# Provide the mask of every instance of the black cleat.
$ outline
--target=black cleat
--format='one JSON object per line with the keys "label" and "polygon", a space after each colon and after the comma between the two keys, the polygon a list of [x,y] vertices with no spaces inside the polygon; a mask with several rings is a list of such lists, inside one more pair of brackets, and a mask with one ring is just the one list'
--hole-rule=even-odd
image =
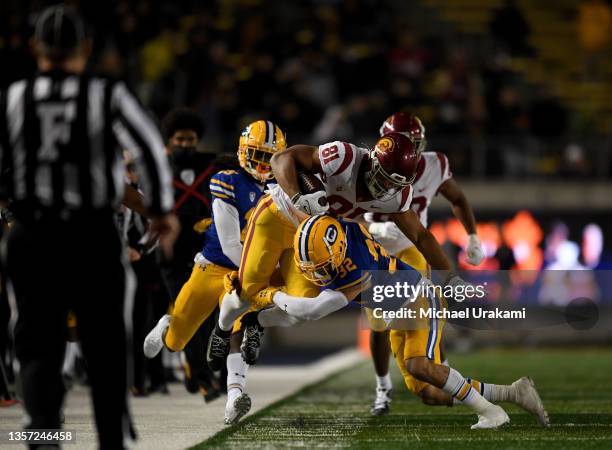
{"label": "black cleat", "polygon": [[230,337],[231,331],[222,331],[217,324],[212,332],[208,342],[206,357],[208,366],[213,371],[218,371],[222,369],[230,350]]}
{"label": "black cleat", "polygon": [[244,332],[243,340],[240,348],[242,357],[245,362],[250,365],[254,365],[257,361],[260,353],[261,342],[264,332],[264,328],[259,323],[257,319],[258,311],[246,313],[241,319],[241,322],[243,326]]}
{"label": "black cleat", "polygon": [[216,388],[208,383],[201,383],[199,387],[199,391],[203,398],[205,403],[209,403],[215,400],[221,396],[221,391]]}

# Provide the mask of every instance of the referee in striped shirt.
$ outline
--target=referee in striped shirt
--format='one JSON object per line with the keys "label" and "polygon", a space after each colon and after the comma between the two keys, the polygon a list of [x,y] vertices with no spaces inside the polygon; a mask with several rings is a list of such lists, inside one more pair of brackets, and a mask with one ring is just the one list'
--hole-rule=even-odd
{"label": "referee in striped shirt", "polygon": [[131,308],[135,282],[113,219],[114,212],[123,199],[125,187],[122,147],[134,153],[145,193],[145,206],[152,221],[151,228],[160,234],[162,245],[170,249],[178,227],[176,218],[169,213],[173,205],[171,177],[161,138],[155,125],[123,83],[86,75],[84,71],[91,47],[80,18],[68,8],[56,6],[47,9],[39,16],[32,43],[39,71],[33,78],[12,83],[0,97],[0,186],[3,201],[9,201],[15,220],[4,242],[3,250],[13,304],[19,313],[15,329],[15,344],[29,429],[59,429],[64,390],[61,374],[67,328],[66,321],[68,309],[75,310],[79,335],[88,369],[100,445],[101,449],[122,449],[129,438],[134,436],[127,405]]}

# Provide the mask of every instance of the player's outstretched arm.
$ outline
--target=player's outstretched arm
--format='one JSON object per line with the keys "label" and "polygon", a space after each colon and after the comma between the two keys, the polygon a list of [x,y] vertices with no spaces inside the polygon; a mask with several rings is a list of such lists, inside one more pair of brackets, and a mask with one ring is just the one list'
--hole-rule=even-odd
{"label": "player's outstretched arm", "polygon": [[450,178],[443,183],[439,188],[439,192],[451,203],[453,213],[458,220],[462,223],[465,229],[468,234],[476,234],[476,220],[472,209],[464,193],[454,178]]}
{"label": "player's outstretched arm", "polygon": [[271,159],[271,168],[276,180],[285,193],[289,196],[293,197],[300,192],[297,175],[298,169],[315,172],[321,172],[321,166],[318,154],[318,147],[299,144],[292,146],[283,151],[278,152],[273,155]]}
{"label": "player's outstretched arm", "polygon": [[439,191],[451,204],[453,213],[458,220],[462,223],[469,236],[469,242],[467,252],[468,256],[467,260],[471,265],[479,265],[485,255],[477,235],[475,216],[467,198],[457,182],[451,177],[440,186]]}
{"label": "player's outstretched arm", "polygon": [[445,270],[449,271],[454,268],[433,235],[422,225],[414,211],[409,210],[405,212],[392,214],[391,218],[405,235],[413,242],[419,251],[423,254],[430,265],[436,270]]}
{"label": "player's outstretched arm", "polygon": [[322,291],[316,298],[307,298],[292,296],[280,291],[276,292],[273,297],[273,302],[280,308],[288,314],[302,320],[318,320],[342,308],[350,302],[345,295],[338,291],[328,289]]}

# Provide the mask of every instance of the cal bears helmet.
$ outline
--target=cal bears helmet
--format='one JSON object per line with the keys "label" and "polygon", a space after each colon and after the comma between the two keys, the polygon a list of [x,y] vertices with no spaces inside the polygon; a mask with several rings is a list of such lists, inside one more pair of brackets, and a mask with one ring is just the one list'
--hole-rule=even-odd
{"label": "cal bears helmet", "polygon": [[248,125],[242,132],[239,140],[238,157],[240,166],[252,176],[260,182],[264,182],[273,178],[270,163],[272,155],[278,151],[286,149],[285,135],[277,125],[270,121],[259,120]]}
{"label": "cal bears helmet", "polygon": [[294,257],[296,263],[306,278],[318,285],[323,286],[330,284],[337,276],[338,268],[344,260],[347,247],[346,235],[340,223],[332,217],[327,215],[317,215],[304,220],[297,229],[294,238]]}

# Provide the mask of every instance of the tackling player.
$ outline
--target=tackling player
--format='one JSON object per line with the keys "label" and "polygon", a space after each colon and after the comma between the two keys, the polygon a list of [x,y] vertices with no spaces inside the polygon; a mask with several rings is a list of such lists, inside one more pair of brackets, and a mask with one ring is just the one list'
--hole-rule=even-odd
{"label": "tackling player", "polygon": [[[317,320],[345,306],[370,285],[371,271],[385,271],[402,276],[402,281],[412,285],[427,284],[428,280],[412,267],[393,256],[389,256],[385,249],[375,241],[363,225],[322,215],[309,218],[302,222],[295,235],[295,263],[305,277],[314,283],[325,288],[316,298],[302,298],[291,296],[279,291],[273,295],[274,307],[247,314],[242,319],[244,324],[256,322],[260,327],[277,326],[287,326],[303,320]],[[524,376],[510,385],[495,385],[465,378],[455,369],[441,364],[439,347],[433,344],[441,339],[443,322],[431,318],[425,329],[425,338],[421,339],[421,329],[404,331],[406,339],[410,339],[410,348],[405,348],[398,360],[402,374],[410,376],[416,388],[410,389],[427,405],[444,405],[463,404],[478,414],[479,420],[471,429],[496,428],[509,422],[509,418],[503,409],[492,402],[508,402],[516,404],[535,416],[544,427],[549,425],[547,413],[531,379]],[[438,299],[419,297],[417,307],[443,308]]]}
{"label": "tackling player", "polygon": [[[471,207],[466,197],[452,175],[447,157],[442,153],[425,151],[426,145],[425,127],[417,116],[403,112],[397,112],[387,118],[380,128],[380,136],[393,132],[399,132],[405,134],[415,143],[417,151],[421,156],[413,185],[413,195],[410,207],[418,216],[420,221],[425,228],[428,224],[427,217],[428,208],[434,196],[440,193],[451,204],[453,213],[462,224],[468,235],[467,262],[477,267],[484,258],[484,253],[479,239],[476,233],[476,221]],[[389,357],[391,352],[389,334],[384,321],[372,317],[370,310],[365,309],[371,326],[370,347],[376,373],[376,397],[371,411],[373,415],[380,415],[388,413],[392,389],[391,379],[389,375]],[[369,231],[387,250],[422,273],[426,273],[428,267],[426,259],[418,249],[398,228],[393,221],[382,222],[376,221],[369,225]],[[392,332],[392,346],[398,347],[401,339]],[[366,214],[366,220],[370,221],[380,219],[380,215]]]}
{"label": "tackling player", "polygon": [[[293,262],[293,237],[297,226],[306,216],[328,212],[341,217],[355,218],[369,211],[387,213],[397,226],[415,245],[435,270],[450,270],[452,266],[434,237],[420,222],[415,212],[409,209],[412,193],[411,185],[416,175],[419,156],[412,141],[402,133],[390,133],[379,139],[371,151],[351,144],[337,141],[318,146],[296,145],[274,155],[270,163],[278,184],[270,190],[270,195],[262,198],[249,222],[241,259],[237,289],[227,294],[222,306],[218,325],[211,338],[220,343],[225,342],[221,347],[229,348],[229,337],[233,322],[251,306],[261,308],[271,304],[273,294],[281,288],[270,284],[271,277],[278,263],[288,294],[300,297],[316,297],[320,291],[316,285],[303,277]],[[245,326],[242,353],[246,362],[252,364],[257,360],[262,330],[255,327]],[[326,190],[301,194],[298,182],[298,169],[320,174]],[[455,284],[464,282],[452,272],[449,277]],[[208,352],[209,364],[217,365],[215,356]],[[223,355],[223,349],[215,348],[215,354]]]}
{"label": "tackling player", "polygon": [[[239,138],[238,159],[241,169],[220,171],[211,178],[210,191],[212,195],[212,222],[205,232],[205,243],[201,252],[196,255],[194,268],[188,281],[183,285],[177,298],[171,315],[164,315],[143,342],[146,357],[152,358],[159,353],[164,346],[173,352],[182,350],[187,344],[203,322],[207,319],[221,301],[225,292],[224,283],[224,276],[239,267],[242,248],[241,237],[249,216],[263,193],[265,183],[273,178],[270,165],[270,159],[274,153],[286,148],[285,136],[278,126],[269,121],[259,120],[248,125]],[[239,353],[227,358],[228,377],[227,381],[229,393],[234,383],[235,374],[246,372],[247,367]]]}

